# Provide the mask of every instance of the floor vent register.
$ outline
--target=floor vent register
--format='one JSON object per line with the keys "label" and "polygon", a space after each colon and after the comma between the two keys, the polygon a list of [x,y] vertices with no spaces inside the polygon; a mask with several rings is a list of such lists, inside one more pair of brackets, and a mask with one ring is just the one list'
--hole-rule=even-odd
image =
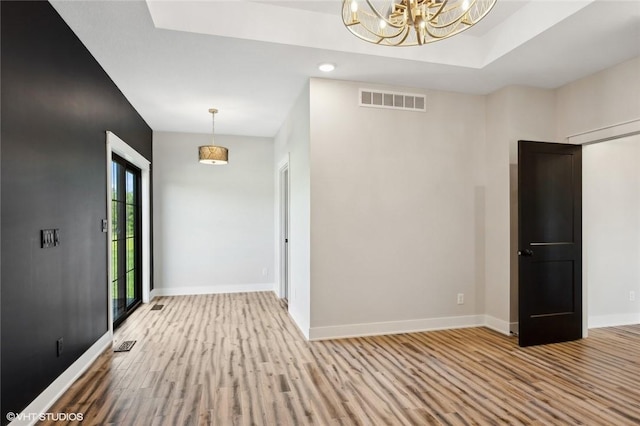
{"label": "floor vent register", "polygon": [[118,347],[114,349],[114,352],[126,352],[130,351],[136,342],[136,340],[132,340],[130,341],[123,341]]}

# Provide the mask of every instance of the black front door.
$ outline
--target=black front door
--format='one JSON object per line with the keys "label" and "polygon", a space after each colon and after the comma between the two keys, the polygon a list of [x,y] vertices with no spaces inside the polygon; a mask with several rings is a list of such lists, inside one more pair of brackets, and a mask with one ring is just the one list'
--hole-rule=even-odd
{"label": "black front door", "polygon": [[519,141],[518,150],[519,272],[519,345],[525,346],[575,340],[582,337],[582,220],[581,197],[582,189],[581,146],[564,144],[523,141]]}
{"label": "black front door", "polygon": [[114,154],[112,160],[112,239],[111,243],[112,257],[112,294],[113,320],[114,326],[119,325],[141,302],[142,287],[141,282],[142,275],[141,244],[141,170],[122,158]]}

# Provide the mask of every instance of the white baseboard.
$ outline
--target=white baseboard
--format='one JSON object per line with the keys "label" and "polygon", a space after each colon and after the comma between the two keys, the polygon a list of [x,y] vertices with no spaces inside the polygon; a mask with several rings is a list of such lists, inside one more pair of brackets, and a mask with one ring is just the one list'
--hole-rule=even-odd
{"label": "white baseboard", "polygon": [[38,419],[37,415],[45,413],[93,363],[103,351],[109,347],[112,343],[112,335],[108,332],[102,336],[83,354],[57,378],[21,412],[17,419],[8,424],[11,426],[23,426],[35,424]]}
{"label": "white baseboard", "polygon": [[304,337],[306,340],[310,340],[309,337],[310,329],[307,323],[306,322],[301,320],[301,316],[297,315],[297,312],[296,312],[292,310],[288,310],[288,313],[290,317],[298,329]]}
{"label": "white baseboard", "polygon": [[222,285],[208,286],[176,287],[160,288],[155,288],[152,292],[152,297],[165,296],[198,295],[203,294],[243,293],[246,292],[252,292],[275,291],[275,283],[259,283],[257,284]]}
{"label": "white baseboard", "polygon": [[338,326],[316,327],[311,327],[309,331],[309,340],[313,341],[342,338],[395,334],[429,331],[447,329],[476,327],[484,325],[482,315],[471,315],[467,316],[421,319],[417,320],[396,321],[345,325]]}
{"label": "white baseboard", "polygon": [[640,324],[640,313],[626,313],[624,314],[594,315],[590,315],[588,318],[588,328],[595,328],[608,327],[628,325],[636,324]]}
{"label": "white baseboard", "polygon": [[149,300],[150,302],[154,300],[153,299],[157,296],[159,296],[156,293],[156,289],[152,289],[151,291],[150,289]]}
{"label": "white baseboard", "polygon": [[484,326],[498,332],[506,335],[510,335],[511,328],[511,324],[507,321],[502,320],[494,317],[490,315],[484,315]]}

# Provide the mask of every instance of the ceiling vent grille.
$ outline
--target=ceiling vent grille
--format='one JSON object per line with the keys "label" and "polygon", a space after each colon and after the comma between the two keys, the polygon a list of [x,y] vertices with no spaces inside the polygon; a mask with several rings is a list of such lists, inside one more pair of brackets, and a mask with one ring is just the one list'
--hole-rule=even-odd
{"label": "ceiling vent grille", "polygon": [[426,112],[426,96],[423,94],[418,94],[394,92],[388,92],[366,89],[359,89],[359,105],[365,107],[384,108]]}

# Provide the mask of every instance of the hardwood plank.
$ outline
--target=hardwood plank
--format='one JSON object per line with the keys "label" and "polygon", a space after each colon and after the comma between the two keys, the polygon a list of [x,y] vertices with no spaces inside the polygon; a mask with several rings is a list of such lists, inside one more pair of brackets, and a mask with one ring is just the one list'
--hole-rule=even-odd
{"label": "hardwood plank", "polygon": [[306,342],[273,293],[246,293],[156,298],[154,304],[164,304],[163,310],[151,311],[149,305],[142,306],[115,332],[114,345],[126,340],[138,340],[132,351],[123,353],[104,352],[84,375],[56,402],[49,412],[83,412],[86,425],[372,425],[481,425],[510,424],[543,425],[554,424],[627,425],[640,424],[640,325],[591,330],[589,338],[573,342],[526,348],[518,348],[516,340],[484,328],[475,328],[315,342]]}

